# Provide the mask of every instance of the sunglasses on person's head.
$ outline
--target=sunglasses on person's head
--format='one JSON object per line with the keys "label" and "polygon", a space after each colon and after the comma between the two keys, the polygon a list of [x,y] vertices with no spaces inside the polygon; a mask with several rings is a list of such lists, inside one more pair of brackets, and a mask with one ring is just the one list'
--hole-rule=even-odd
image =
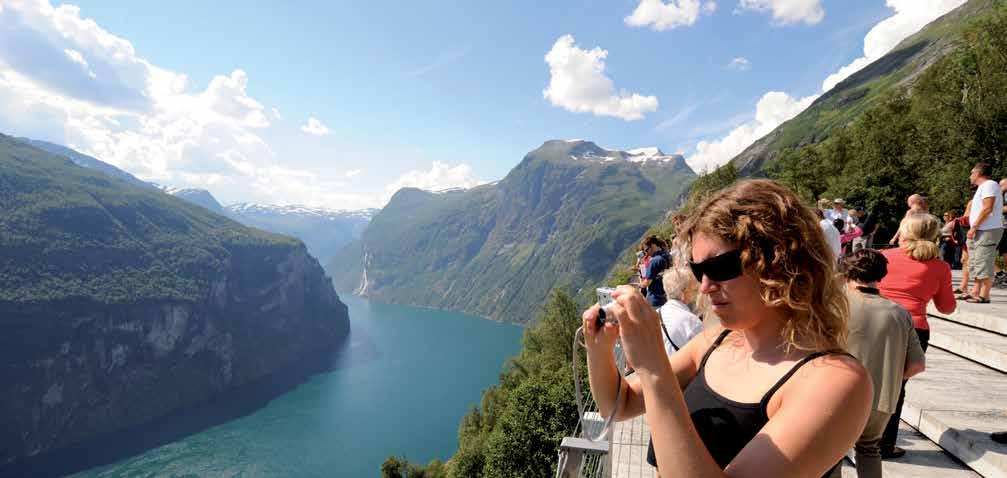
{"label": "sunglasses on person's head", "polygon": [[741,259],[741,252],[737,249],[707,259],[701,262],[694,262],[690,259],[688,262],[689,266],[697,280],[701,282],[704,275],[712,280],[720,282],[730,280],[738,277],[743,274],[743,269]]}

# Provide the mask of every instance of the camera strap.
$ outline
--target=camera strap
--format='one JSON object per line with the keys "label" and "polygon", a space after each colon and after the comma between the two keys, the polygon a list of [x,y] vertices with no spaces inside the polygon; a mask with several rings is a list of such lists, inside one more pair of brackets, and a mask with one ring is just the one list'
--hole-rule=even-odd
{"label": "camera strap", "polygon": [[592,442],[597,442],[603,440],[606,436],[621,404],[622,398],[623,371],[618,369],[617,363],[617,370],[618,382],[616,392],[616,400],[611,414],[606,418],[601,429],[596,436],[591,436],[588,431],[587,424],[585,418],[586,407],[584,406],[581,388],[581,382],[577,365],[579,361],[577,354],[578,346],[585,346],[582,340],[584,336],[583,327],[579,327],[575,333],[572,350],[572,369],[575,388],[575,396],[577,408],[579,414],[578,419],[585,437]]}

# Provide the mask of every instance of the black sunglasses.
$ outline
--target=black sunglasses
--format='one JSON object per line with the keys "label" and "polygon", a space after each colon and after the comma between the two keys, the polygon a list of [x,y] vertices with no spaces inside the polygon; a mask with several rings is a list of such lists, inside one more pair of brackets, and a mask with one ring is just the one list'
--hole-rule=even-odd
{"label": "black sunglasses", "polygon": [[743,274],[743,270],[740,250],[733,250],[707,259],[698,263],[694,262],[690,259],[688,262],[689,266],[697,280],[701,282],[704,275],[715,281],[721,282],[730,280],[738,277]]}

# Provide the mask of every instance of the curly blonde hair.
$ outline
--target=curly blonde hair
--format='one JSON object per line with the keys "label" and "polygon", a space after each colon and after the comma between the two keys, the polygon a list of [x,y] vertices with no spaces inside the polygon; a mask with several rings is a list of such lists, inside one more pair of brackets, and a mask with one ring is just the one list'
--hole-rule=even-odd
{"label": "curly blonde hair", "polygon": [[899,227],[900,241],[900,247],[913,259],[919,261],[927,261],[939,256],[939,247],[936,242],[940,233],[940,224],[935,216],[925,213],[910,214],[902,220]]}
{"label": "curly blonde hair", "polygon": [[740,251],[744,270],[756,276],[761,283],[761,296],[766,305],[788,309],[789,313],[782,330],[782,337],[788,348],[817,351],[845,348],[849,313],[849,305],[838,280],[835,260],[827,244],[813,209],[805,205],[792,190],[772,180],[747,180],[739,182],[708,197],[693,213],[683,226],[683,235],[691,239],[696,233],[702,233],[736,245]]}

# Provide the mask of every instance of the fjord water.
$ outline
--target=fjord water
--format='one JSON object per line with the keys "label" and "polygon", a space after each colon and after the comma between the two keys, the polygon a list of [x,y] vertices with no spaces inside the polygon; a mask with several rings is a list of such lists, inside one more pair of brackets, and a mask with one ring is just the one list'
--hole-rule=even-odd
{"label": "fjord water", "polygon": [[245,476],[364,477],[380,475],[380,465],[391,453],[423,464],[434,458],[445,460],[456,450],[458,424],[471,405],[478,404],[482,389],[496,382],[504,361],[518,352],[522,328],[456,313],[371,302],[355,296],[341,296],[350,309],[351,333],[347,349],[334,369],[318,374],[248,414],[104,466],[73,475],[84,477],[127,476]]}

